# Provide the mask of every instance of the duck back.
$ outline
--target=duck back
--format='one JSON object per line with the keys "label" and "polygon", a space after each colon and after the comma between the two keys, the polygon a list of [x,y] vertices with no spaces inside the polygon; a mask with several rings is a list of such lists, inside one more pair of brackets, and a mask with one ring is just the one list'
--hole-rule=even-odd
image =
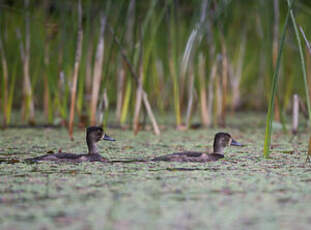
{"label": "duck back", "polygon": [[191,152],[182,152],[174,153],[157,157],[153,158],[152,161],[161,161],[180,162],[201,162],[216,161],[224,157],[222,154],[218,154],[214,153],[212,154],[208,154],[200,152],[195,152],[189,151]]}
{"label": "duck back", "polygon": [[108,161],[99,154],[78,154],[68,153],[64,153],[60,152],[62,153],[50,154],[48,154],[41,156],[33,158],[26,159],[26,161],[30,162],[49,161],[66,162],[70,162],[77,163],[90,161],[89,162],[99,161],[102,162],[106,162]]}

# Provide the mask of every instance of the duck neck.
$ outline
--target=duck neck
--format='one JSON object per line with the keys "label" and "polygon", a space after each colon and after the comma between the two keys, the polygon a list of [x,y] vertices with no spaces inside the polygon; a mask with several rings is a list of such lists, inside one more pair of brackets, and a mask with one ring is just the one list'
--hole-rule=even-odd
{"label": "duck neck", "polygon": [[98,152],[95,142],[91,140],[88,139],[90,138],[86,138],[86,140],[88,148],[88,154],[98,154]]}
{"label": "duck neck", "polygon": [[213,149],[213,153],[217,153],[218,154],[224,155],[224,147],[220,145],[215,142],[214,141]]}

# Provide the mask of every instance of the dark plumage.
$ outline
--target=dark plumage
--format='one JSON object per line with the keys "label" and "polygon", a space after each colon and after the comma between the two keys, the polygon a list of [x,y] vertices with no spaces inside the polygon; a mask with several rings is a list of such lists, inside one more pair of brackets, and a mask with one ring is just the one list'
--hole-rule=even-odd
{"label": "dark plumage", "polygon": [[222,158],[224,158],[224,148],[231,145],[238,146],[242,146],[241,144],[237,142],[227,133],[222,133],[222,132],[216,134],[214,140],[213,149],[213,153],[208,154],[208,153],[197,152],[193,152],[191,151],[174,153],[157,157],[153,158],[152,161],[162,161],[181,162],[201,162],[216,161]]}
{"label": "dark plumage", "polygon": [[96,161],[103,162],[109,162],[109,161],[100,155],[97,150],[96,143],[97,142],[101,140],[114,141],[114,139],[106,135],[101,127],[97,127],[93,126],[95,127],[88,127],[86,130],[86,141],[88,148],[88,154],[81,154],[65,153],[61,152],[54,154],[48,154],[33,158],[27,159],[25,160],[29,162],[48,161],[69,162],[75,163],[78,163],[87,161],[92,162]]}

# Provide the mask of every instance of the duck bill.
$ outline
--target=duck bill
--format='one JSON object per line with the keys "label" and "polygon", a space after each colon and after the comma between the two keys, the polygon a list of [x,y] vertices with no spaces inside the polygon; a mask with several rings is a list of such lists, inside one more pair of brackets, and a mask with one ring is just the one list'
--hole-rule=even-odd
{"label": "duck bill", "polygon": [[109,141],[114,141],[116,140],[111,137],[105,134],[103,138],[102,139],[102,140]]}
{"label": "duck bill", "polygon": [[232,138],[231,145],[232,146],[244,146],[242,144],[233,139]]}

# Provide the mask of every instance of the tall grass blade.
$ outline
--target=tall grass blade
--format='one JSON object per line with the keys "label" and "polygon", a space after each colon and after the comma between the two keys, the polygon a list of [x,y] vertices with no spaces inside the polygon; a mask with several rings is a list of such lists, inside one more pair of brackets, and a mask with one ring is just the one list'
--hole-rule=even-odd
{"label": "tall grass blade", "polygon": [[[278,40],[279,32],[279,2],[278,0],[274,0],[274,4],[273,2],[274,8],[274,18],[273,33],[272,52],[272,59],[273,67],[275,70],[276,65],[277,55],[279,43],[279,38]],[[280,102],[278,96],[275,101],[274,110],[274,119],[279,122],[280,122]]]}
{"label": "tall grass blade", "polygon": [[271,140],[272,124],[273,117],[274,103],[274,99],[276,94],[278,81],[280,65],[281,63],[281,59],[283,51],[286,34],[289,19],[290,13],[290,8],[287,13],[280,40],[280,45],[278,50],[278,54],[276,63],[276,67],[274,71],[272,82],[272,85],[270,98],[267,116],[265,134],[263,157],[267,158],[269,157]]}
{"label": "tall grass blade", "polygon": [[199,54],[198,67],[198,72],[199,80],[200,88],[199,86],[200,98],[200,107],[202,124],[206,127],[208,126],[210,122],[210,118],[208,112],[207,103],[207,99],[206,80],[205,82],[206,74],[205,70],[206,68],[206,60],[205,56],[201,53]]}
{"label": "tall grass blade", "polygon": [[98,101],[98,97],[101,83],[102,73],[102,68],[104,56],[104,36],[106,21],[106,17],[103,15],[101,19],[101,23],[100,36],[97,48],[96,54],[96,58],[94,66],[94,71],[92,91],[91,108],[90,124],[93,125],[97,124],[96,123],[96,110]]}
{"label": "tall grass blade", "polygon": [[81,0],[79,0],[78,7],[78,32],[77,45],[75,61],[74,67],[74,71],[72,80],[71,97],[70,113],[69,124],[68,131],[69,129],[69,135],[72,140],[73,138],[73,125],[75,113],[76,95],[77,84],[79,69],[81,56],[82,50],[83,33],[82,22],[82,11]]}
{"label": "tall grass blade", "polygon": [[303,76],[304,83],[305,89],[306,98],[308,111],[309,119],[309,125],[311,125],[311,109],[309,91],[307,79],[307,76],[305,64],[303,51],[301,41],[299,34],[298,28],[296,22],[293,11],[291,5],[293,4],[289,1],[291,0],[287,0],[288,5],[290,12],[291,19],[293,24],[296,37],[298,45],[301,63],[301,65]]}
{"label": "tall grass blade", "polygon": [[2,96],[3,118],[3,126],[6,127],[8,122],[8,107],[7,109],[8,101],[8,69],[7,60],[5,54],[5,53],[1,36],[0,37],[0,51],[2,67],[3,77],[3,85],[2,90],[3,94]]}

